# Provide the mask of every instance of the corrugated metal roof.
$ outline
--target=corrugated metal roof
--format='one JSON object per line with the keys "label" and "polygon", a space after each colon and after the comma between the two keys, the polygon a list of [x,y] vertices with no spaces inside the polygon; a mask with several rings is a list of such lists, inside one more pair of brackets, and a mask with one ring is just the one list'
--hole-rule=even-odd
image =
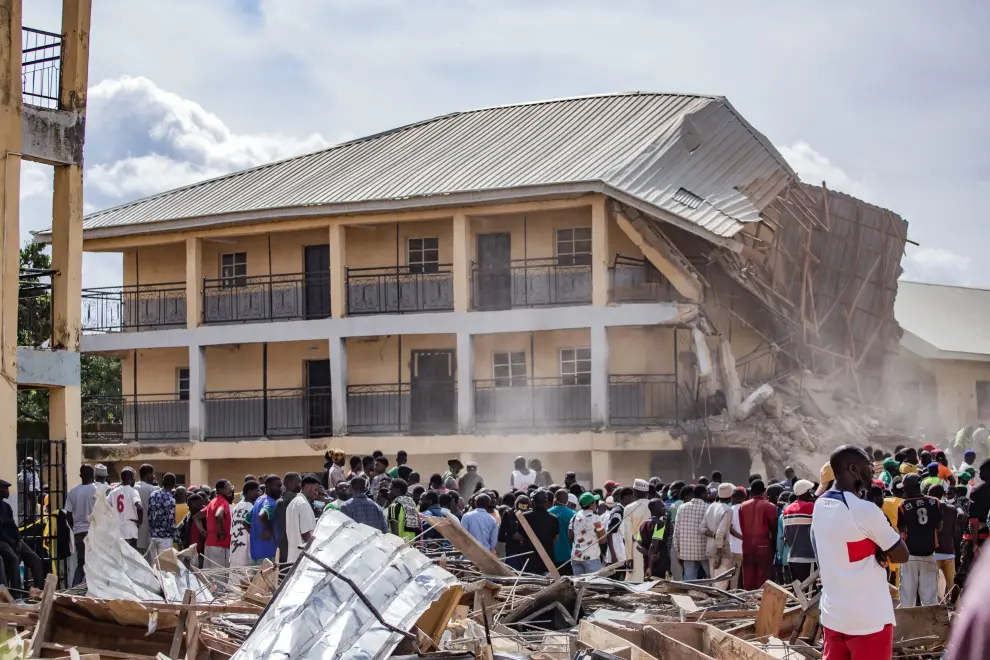
{"label": "corrugated metal roof", "polygon": [[[364,660],[380,660],[389,656],[401,640],[400,635],[384,627],[345,581],[338,579],[307,557],[302,556],[250,635],[233,656],[231,660],[292,660],[352,658]],[[323,513],[318,522],[308,552],[320,561],[354,581],[388,624],[409,631],[421,615],[449,588],[457,583],[455,577],[394,535],[381,533],[366,525],[357,523],[342,513],[330,510]]]}
{"label": "corrugated metal roof", "polygon": [[903,329],[942,352],[989,356],[990,352],[990,290],[912,282],[899,281],[895,304],[895,317]]}
{"label": "corrugated metal roof", "polygon": [[[92,214],[85,219],[86,238],[319,213],[323,215],[438,206],[474,200],[535,196],[593,191],[621,193],[661,212],[666,212],[721,237],[733,236],[745,223],[758,221],[760,212],[795,175],[781,155],[721,97],[676,94],[632,93],[512,105],[450,114],[335,146],[329,149],[216,178]],[[696,208],[679,202],[674,196],[682,188],[705,200]]]}

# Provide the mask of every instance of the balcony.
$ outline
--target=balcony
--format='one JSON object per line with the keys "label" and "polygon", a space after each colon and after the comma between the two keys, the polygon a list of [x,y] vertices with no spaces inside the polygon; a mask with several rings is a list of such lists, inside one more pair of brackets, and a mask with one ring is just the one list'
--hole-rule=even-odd
{"label": "balcony", "polygon": [[18,317],[17,346],[40,348],[48,345],[52,337],[52,277],[56,271],[46,269],[24,268],[19,274],[18,303]]}
{"label": "balcony", "polygon": [[314,438],[332,435],[332,409],[330,388],[327,387],[205,392],[205,412],[206,418],[205,439],[210,440],[227,440],[297,438]]}
{"label": "balcony", "polygon": [[645,259],[638,259],[618,254],[609,270],[610,301],[620,303],[650,303],[679,300],[680,296],[668,280],[664,278],[652,263]]}
{"label": "balcony", "polygon": [[592,273],[590,264],[568,264],[554,258],[518,259],[496,264],[472,263],[472,308],[483,311],[522,308],[590,304],[592,299]]}
{"label": "balcony", "polygon": [[203,323],[215,324],[328,318],[330,314],[330,286],[329,273],[299,273],[289,274],[253,276],[236,276],[214,279],[203,279]]}
{"label": "balcony", "polygon": [[186,327],[186,290],[184,282],[110,287],[84,289],[82,293],[82,326],[84,331],[104,332],[134,331]]}
{"label": "balcony", "polygon": [[394,267],[346,268],[347,315],[396,314],[415,312],[450,311],[454,308],[453,293],[453,273],[451,264],[430,265],[433,270],[421,270],[407,266]]}
{"label": "balcony", "polygon": [[591,427],[591,391],[590,384],[575,381],[573,376],[565,377],[519,377],[475,381],[475,423],[478,433],[527,430],[583,429]]}
{"label": "balcony", "polygon": [[111,397],[85,397],[82,402],[82,438],[84,443],[109,444],[142,441],[154,442],[169,441],[184,441],[189,439],[189,403],[180,393],[146,394]]}
{"label": "balcony", "polygon": [[641,427],[673,425],[688,417],[683,409],[689,399],[680,391],[675,374],[626,374],[609,376],[609,424],[615,427]]}
{"label": "balcony", "polygon": [[25,104],[51,109],[57,109],[59,105],[62,40],[62,35],[26,27],[22,27],[22,91]]}
{"label": "balcony", "polygon": [[347,391],[348,433],[356,435],[440,435],[456,433],[457,424],[456,386],[452,380],[442,381],[418,381],[411,383],[398,383],[349,385]]}

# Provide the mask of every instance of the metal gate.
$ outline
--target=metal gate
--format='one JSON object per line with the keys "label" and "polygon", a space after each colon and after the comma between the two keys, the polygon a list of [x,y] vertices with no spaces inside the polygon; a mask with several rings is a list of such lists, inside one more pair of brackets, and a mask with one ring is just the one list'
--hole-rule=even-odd
{"label": "metal gate", "polygon": [[[73,546],[72,535],[61,511],[64,507],[67,490],[66,457],[66,444],[64,440],[30,439],[18,439],[17,444],[17,491],[16,512],[23,541],[42,559],[45,574],[53,572],[59,577],[59,588],[66,588],[69,582],[68,561]],[[44,585],[35,585],[40,589]]]}

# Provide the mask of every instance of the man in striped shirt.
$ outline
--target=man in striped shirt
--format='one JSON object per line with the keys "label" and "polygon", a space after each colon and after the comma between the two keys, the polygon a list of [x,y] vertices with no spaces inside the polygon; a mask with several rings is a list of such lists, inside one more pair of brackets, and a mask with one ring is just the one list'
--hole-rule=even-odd
{"label": "man in striped shirt", "polygon": [[783,512],[784,540],[789,549],[788,558],[788,567],[793,579],[803,581],[810,576],[815,560],[815,555],[811,537],[811,524],[815,504],[811,492],[813,485],[809,480],[800,480],[794,484],[794,492],[797,499],[784,508]]}

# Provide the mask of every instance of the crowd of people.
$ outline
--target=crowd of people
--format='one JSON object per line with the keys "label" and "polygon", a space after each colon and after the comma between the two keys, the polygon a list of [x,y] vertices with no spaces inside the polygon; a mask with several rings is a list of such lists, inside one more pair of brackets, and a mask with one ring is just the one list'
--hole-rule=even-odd
{"label": "crowd of people", "polygon": [[[823,585],[822,620],[827,634],[846,641],[878,635],[862,644],[884,644],[892,619],[888,584],[899,587],[899,606],[955,602],[988,535],[987,516],[990,511],[990,458],[977,466],[974,450],[966,450],[958,467],[950,465],[947,453],[929,445],[897,448],[893,451],[841,447],[817,474],[802,479],[789,467],[780,480],[752,474],[744,485],[726,482],[718,470],[691,483],[640,478],[625,486],[611,480],[589,490],[570,472],[558,484],[536,459],[517,458],[510,476],[510,490],[502,494],[486,486],[476,464],[450,458],[447,471],[423,481],[401,451],[392,464],[381,452],[348,458],[339,450],[328,451],[322,474],[246,475],[237,486],[223,478],[211,486],[178,487],[174,474],[157,475],[153,465],[122,469],[118,483],[108,485],[105,466],[81,466],[81,483],[66,496],[65,511],[74,534],[77,559],[74,585],[85,579],[85,540],[96,497],[104,497],[116,515],[122,538],[152,561],[167,548],[196,546],[203,568],[248,567],[269,560],[286,568],[296,561],[324,512],[333,508],[356,521],[428,549],[453,550],[448,541],[429,524],[432,517],[455,517],[478,543],[516,569],[530,573],[588,574],[610,565],[616,578],[636,582],[665,578],[692,580],[711,578],[719,588],[759,589],[767,579],[784,584],[810,578],[817,568]],[[41,561],[18,538],[10,514],[0,507],[0,550],[8,582],[19,589],[17,566],[22,562],[38,585]],[[0,499],[10,485],[0,481]]]}

